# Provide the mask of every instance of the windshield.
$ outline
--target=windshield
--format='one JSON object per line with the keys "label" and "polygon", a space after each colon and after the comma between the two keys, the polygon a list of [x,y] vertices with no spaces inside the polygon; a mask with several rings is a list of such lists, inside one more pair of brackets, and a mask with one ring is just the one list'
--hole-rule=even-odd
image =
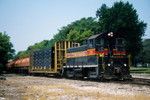
{"label": "windshield", "polygon": [[104,39],[100,38],[102,39],[97,39],[96,42],[96,51],[104,51]]}
{"label": "windshield", "polygon": [[116,41],[116,46],[117,52],[124,52],[125,50],[125,42],[123,38],[117,38]]}
{"label": "windshield", "polygon": [[125,44],[124,39],[120,38],[119,38],[117,39],[116,40],[116,45],[124,46]]}

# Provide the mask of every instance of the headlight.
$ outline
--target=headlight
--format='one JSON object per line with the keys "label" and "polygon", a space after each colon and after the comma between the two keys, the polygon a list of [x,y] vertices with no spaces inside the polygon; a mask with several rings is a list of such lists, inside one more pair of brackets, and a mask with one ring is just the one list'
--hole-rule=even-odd
{"label": "headlight", "polygon": [[110,64],[107,65],[110,66]]}
{"label": "headlight", "polygon": [[127,66],[127,64],[124,64],[124,66]]}

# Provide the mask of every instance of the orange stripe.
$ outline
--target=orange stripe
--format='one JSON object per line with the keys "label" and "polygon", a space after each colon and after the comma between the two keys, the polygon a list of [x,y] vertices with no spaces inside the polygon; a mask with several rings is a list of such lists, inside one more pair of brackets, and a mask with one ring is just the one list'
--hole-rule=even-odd
{"label": "orange stripe", "polygon": [[124,52],[117,52],[117,50],[115,49],[113,49],[113,55],[126,55],[126,54],[125,50]]}
{"label": "orange stripe", "polygon": [[78,57],[88,56],[87,55],[87,51],[83,51],[81,52],[77,52],[71,53],[67,53],[67,58]]}
{"label": "orange stripe", "polygon": [[86,51],[77,52],[71,53],[67,53],[67,58],[81,57],[92,55],[97,55],[98,54],[103,55],[105,55],[103,54],[108,55],[108,49],[106,49],[103,51],[97,52],[95,48],[94,49],[90,49]]}

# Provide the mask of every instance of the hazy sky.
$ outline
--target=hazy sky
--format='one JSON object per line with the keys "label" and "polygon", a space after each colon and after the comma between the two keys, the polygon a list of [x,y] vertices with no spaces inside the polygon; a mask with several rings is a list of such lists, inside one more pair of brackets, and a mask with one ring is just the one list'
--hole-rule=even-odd
{"label": "hazy sky", "polygon": [[[9,36],[11,37],[11,41],[13,44],[16,51],[16,52],[26,50],[28,46],[32,45],[35,43],[40,42],[43,40],[49,40],[54,37],[52,36],[57,33],[58,33],[58,30],[74,21],[79,20],[84,17],[96,17],[96,10],[101,7],[101,5],[105,3],[107,6],[111,7],[115,1],[121,1],[119,0],[0,0],[0,32],[2,32],[6,31]],[[146,36],[142,37],[145,38],[150,38],[150,0],[121,0],[125,2],[128,1],[130,2],[128,3],[132,3],[134,8],[136,9],[138,14],[139,14],[139,19],[142,20],[147,23]]]}

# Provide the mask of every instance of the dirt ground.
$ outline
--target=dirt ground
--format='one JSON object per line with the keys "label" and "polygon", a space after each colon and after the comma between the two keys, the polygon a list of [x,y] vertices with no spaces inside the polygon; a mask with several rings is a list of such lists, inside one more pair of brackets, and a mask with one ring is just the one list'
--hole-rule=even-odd
{"label": "dirt ground", "polygon": [[[0,100],[150,100],[150,86],[143,85],[127,84],[120,84],[119,81],[114,83],[115,82],[108,81],[110,82],[104,82],[85,80],[74,80],[62,78],[43,77],[35,76],[24,76],[12,74],[7,74],[9,75],[4,75],[6,78],[6,80],[0,80]],[[149,78],[150,80],[150,74],[133,74],[133,77]]]}

